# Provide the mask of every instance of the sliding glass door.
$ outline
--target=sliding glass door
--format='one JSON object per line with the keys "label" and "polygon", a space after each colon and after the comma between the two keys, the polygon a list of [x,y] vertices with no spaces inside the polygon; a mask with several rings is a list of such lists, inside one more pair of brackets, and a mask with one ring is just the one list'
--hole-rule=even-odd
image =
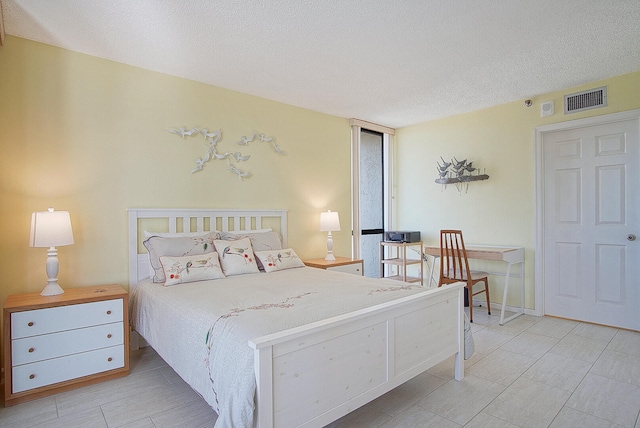
{"label": "sliding glass door", "polygon": [[354,164],[353,184],[354,230],[354,255],[364,260],[364,275],[370,277],[380,277],[379,242],[384,239],[384,233],[390,222],[390,136],[394,133],[392,129],[368,123],[352,120]]}

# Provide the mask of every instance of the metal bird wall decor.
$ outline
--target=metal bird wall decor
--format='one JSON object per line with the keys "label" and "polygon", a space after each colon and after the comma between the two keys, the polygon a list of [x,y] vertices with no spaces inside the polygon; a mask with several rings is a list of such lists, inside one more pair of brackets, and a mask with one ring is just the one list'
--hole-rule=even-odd
{"label": "metal bird wall decor", "polygon": [[[237,175],[240,180],[252,176],[251,172],[243,170],[237,166],[238,163],[248,161],[252,155],[244,155],[239,152],[219,152],[217,146],[222,138],[222,130],[210,131],[206,128],[200,129],[195,127],[191,128],[184,127],[168,129],[168,132],[179,136],[183,139],[200,135],[205,138],[207,149],[204,156],[196,159],[196,166],[190,173],[195,173],[200,171],[204,168],[205,164],[213,160],[222,160],[226,159],[231,172]],[[286,154],[277,143],[275,137],[271,136],[268,137],[262,133],[253,132],[250,136],[243,136],[236,142],[238,145],[247,146],[256,138],[261,142],[270,144],[273,148],[275,152],[282,155]],[[234,160],[235,164],[231,161]]]}
{"label": "metal bird wall decor", "polygon": [[455,184],[459,194],[467,193],[469,182],[489,179],[489,176],[483,171],[482,175],[478,168],[473,167],[473,162],[469,162],[465,159],[459,161],[454,157],[450,162],[446,162],[441,156],[442,166],[438,161],[437,168],[439,178],[435,179],[435,182],[442,185],[442,190],[446,189],[446,184]]}

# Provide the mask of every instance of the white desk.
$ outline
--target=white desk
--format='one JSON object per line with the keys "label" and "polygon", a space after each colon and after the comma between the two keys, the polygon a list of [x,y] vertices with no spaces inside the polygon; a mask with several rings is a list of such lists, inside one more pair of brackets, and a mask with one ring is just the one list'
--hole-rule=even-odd
{"label": "white desk", "polygon": [[[507,263],[507,268],[505,276],[505,283],[501,308],[500,325],[501,325],[523,314],[524,314],[525,294],[524,263],[524,247],[505,247],[481,245],[468,245],[466,248],[468,258],[473,259],[490,260],[503,261]],[[504,315],[509,284],[509,279],[511,275],[511,267],[516,264],[520,264],[520,272],[519,276],[521,284],[521,300],[520,311],[504,320]],[[439,258],[440,256],[440,246],[424,246],[424,253]],[[433,274],[434,264],[431,266],[429,278],[429,286]],[[471,297],[468,304],[472,304]]]}

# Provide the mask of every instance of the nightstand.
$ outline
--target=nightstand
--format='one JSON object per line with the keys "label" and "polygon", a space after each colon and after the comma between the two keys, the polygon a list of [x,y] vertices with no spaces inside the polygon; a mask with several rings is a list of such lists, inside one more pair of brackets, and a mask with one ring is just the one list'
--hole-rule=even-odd
{"label": "nightstand", "polygon": [[7,296],[3,311],[4,341],[5,405],[11,405],[110,379],[127,375],[129,370],[128,292],[118,285],[99,286],[65,289],[65,293],[54,296],[42,296],[38,293],[32,293]]}
{"label": "nightstand", "polygon": [[305,265],[311,267],[324,269],[328,270],[344,272],[359,275],[364,275],[363,260],[343,257],[335,257],[336,261],[329,261],[322,259],[303,260]]}

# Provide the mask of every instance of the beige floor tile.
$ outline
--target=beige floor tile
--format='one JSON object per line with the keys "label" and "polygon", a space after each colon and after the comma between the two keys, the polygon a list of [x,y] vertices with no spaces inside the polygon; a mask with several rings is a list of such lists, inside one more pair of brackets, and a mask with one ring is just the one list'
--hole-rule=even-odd
{"label": "beige floor tile", "polygon": [[87,427],[96,428],[107,428],[107,424],[100,408],[98,407],[87,409],[65,416],[33,426],[33,428],[89,428]]}
{"label": "beige floor tile", "polygon": [[[452,356],[428,370],[426,372],[446,380],[450,380],[454,378],[454,357]],[[476,351],[471,357],[470,359],[464,361],[465,372],[476,363],[486,356]]]}
{"label": "beige floor tile", "polygon": [[570,334],[561,339],[549,352],[558,355],[560,355],[582,360],[593,364],[600,356],[609,343],[606,341],[595,340]]}
{"label": "beige floor tile", "polygon": [[584,361],[555,354],[547,353],[538,360],[523,374],[523,377],[538,382],[568,391],[573,392],[586,375],[592,366],[592,364]]}
{"label": "beige floor tile", "polygon": [[327,425],[325,428],[360,428],[379,427],[390,420],[391,416],[378,410],[370,404],[368,404]]}
{"label": "beige floor tile", "polygon": [[155,424],[153,422],[150,417],[145,417],[145,418],[125,424],[117,428],[156,428]]}
{"label": "beige floor tile", "polygon": [[461,425],[465,424],[484,408],[505,389],[504,385],[474,376],[470,375],[465,377],[462,381],[451,380],[416,404],[444,418],[455,422]]}
{"label": "beige floor tile", "polygon": [[530,328],[542,319],[539,317],[531,316],[526,314],[518,317],[513,320],[506,323],[502,326],[497,323],[490,325],[486,327],[487,329],[494,330],[501,333],[516,336],[522,332]]}
{"label": "beige floor tile", "polygon": [[55,397],[59,415],[63,416],[77,412],[85,408],[98,406],[124,399],[135,397],[148,391],[159,389],[169,385],[166,379],[157,369],[146,373],[139,373],[73,390],[56,395]]}
{"label": "beige floor tile", "polygon": [[558,339],[562,338],[575,328],[579,323],[575,321],[547,317],[543,317],[540,321],[527,330],[532,333],[553,337]]}
{"label": "beige floor tile", "polygon": [[613,351],[605,350],[590,370],[591,373],[596,374],[620,381],[640,386],[640,365],[638,362],[639,357],[632,355]]}
{"label": "beige floor tile", "polygon": [[607,349],[628,354],[633,355],[640,357],[640,333],[623,330],[618,330],[618,331],[607,348]]}
{"label": "beige floor tile", "polygon": [[[488,315],[486,306],[483,302],[482,306],[474,305],[473,310],[473,322],[472,324],[480,326],[486,326],[490,325],[495,324],[499,321],[499,316],[495,316],[497,312],[492,311],[492,315]],[[467,307],[465,311],[468,317],[469,312]]]}
{"label": "beige floor tile", "polygon": [[555,418],[549,428],[623,428],[619,425],[596,417],[567,407],[564,407]]}
{"label": "beige floor tile", "polygon": [[113,401],[101,406],[104,415],[107,422],[110,427],[117,427],[166,410],[174,409],[196,400],[203,400],[194,391],[187,387],[170,385],[163,388],[150,389],[135,395],[135,399],[128,397]]}
{"label": "beige floor tile", "polygon": [[613,422],[626,427],[633,427],[640,411],[640,387],[589,373],[577,388],[566,403],[567,407]]}
{"label": "beige floor tile", "polygon": [[487,355],[500,347],[505,343],[513,339],[512,335],[501,333],[495,330],[491,330],[484,328],[474,333],[473,335],[475,347],[475,352]]}
{"label": "beige floor tile", "polygon": [[508,386],[527,370],[528,368],[536,362],[537,359],[500,349],[498,349],[493,352],[471,367],[466,372],[466,374],[477,376]]}
{"label": "beige floor tile", "polygon": [[418,406],[412,406],[404,412],[394,417],[386,423],[380,426],[380,428],[460,428],[460,425],[439,416],[425,409]]}
{"label": "beige floor tile", "polygon": [[0,428],[30,427],[40,422],[53,420],[58,418],[54,396],[40,399],[8,407],[0,407]]}
{"label": "beige floor tile", "polygon": [[615,335],[618,330],[617,328],[609,327],[586,323],[580,323],[572,330],[571,330],[570,334],[588,338],[594,340],[603,340],[609,342]]}
{"label": "beige floor tile", "polygon": [[501,349],[527,356],[535,358],[539,358],[543,355],[557,343],[559,339],[552,337],[532,333],[528,330],[527,330],[501,346]]}
{"label": "beige floor tile", "polygon": [[188,427],[213,428],[217,419],[217,414],[207,404],[204,400],[194,400],[184,405],[163,411],[150,416],[155,428],[181,428]]}
{"label": "beige floor tile", "polygon": [[130,353],[130,374],[135,374],[143,371],[150,370],[162,367],[168,367],[165,361],[150,347],[145,347]]}
{"label": "beige floor tile", "polygon": [[442,385],[447,382],[446,380],[428,373],[423,373],[392,390],[370,403],[374,407],[382,412],[395,416],[411,407],[418,401],[422,399]]}
{"label": "beige floor tile", "polygon": [[567,391],[524,378],[519,378],[483,410],[484,412],[503,420],[524,428],[538,428],[547,427],[553,420],[561,409],[571,393]]}
{"label": "beige floor tile", "polygon": [[469,423],[464,426],[466,428],[520,428],[516,425],[514,425],[506,421],[501,420],[493,416],[483,412],[481,412],[472,419]]}

